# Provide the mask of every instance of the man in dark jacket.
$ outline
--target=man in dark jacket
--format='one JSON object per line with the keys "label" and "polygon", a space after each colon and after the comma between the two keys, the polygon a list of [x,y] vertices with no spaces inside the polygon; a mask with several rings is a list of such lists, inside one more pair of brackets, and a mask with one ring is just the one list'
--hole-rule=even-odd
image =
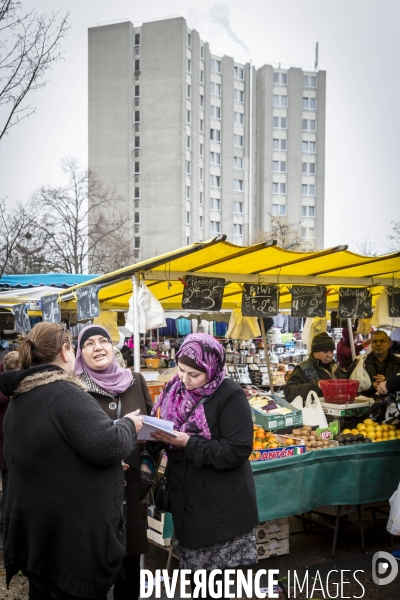
{"label": "man in dark jacket", "polygon": [[335,349],[335,345],[333,340],[325,331],[313,337],[310,355],[307,360],[299,364],[294,370],[285,387],[285,397],[288,402],[292,402],[297,396],[301,396],[304,404],[310,391],[316,392],[318,396],[322,396],[320,385],[320,380],[335,379],[346,379],[347,375],[340,368],[333,358],[333,353]]}
{"label": "man in dark jacket", "polygon": [[[371,380],[372,386],[367,390],[362,392],[363,395],[371,397],[375,395],[379,384],[394,376],[400,374],[400,359],[393,354],[390,349],[390,339],[386,332],[382,330],[377,330],[372,334],[371,343],[372,352],[367,357],[364,363],[364,366]],[[351,378],[351,373],[357,364],[354,361],[348,371],[349,378]]]}

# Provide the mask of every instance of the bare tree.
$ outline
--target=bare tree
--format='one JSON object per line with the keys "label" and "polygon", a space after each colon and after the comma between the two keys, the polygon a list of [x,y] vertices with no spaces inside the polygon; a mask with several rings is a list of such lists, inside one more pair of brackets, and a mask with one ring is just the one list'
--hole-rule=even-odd
{"label": "bare tree", "polygon": [[398,222],[392,221],[391,223],[393,228],[392,233],[387,235],[386,237],[388,241],[387,247],[391,252],[395,252],[399,250],[400,250],[400,221]]}
{"label": "bare tree", "polygon": [[285,217],[277,216],[271,216],[271,227],[272,231],[267,235],[267,241],[276,240],[278,244],[281,248],[294,250],[295,249],[301,249],[305,242],[301,239],[299,230],[300,222],[292,223],[288,223]]}
{"label": "bare tree", "polygon": [[3,200],[0,203],[0,277],[6,274],[21,272],[18,267],[15,271],[16,264],[20,265],[19,254],[19,249],[32,234],[34,227],[32,217],[33,215],[32,206],[28,205],[26,206],[19,204],[13,210],[8,210]]}
{"label": "bare tree", "polygon": [[[128,239],[129,221],[117,212],[116,207],[120,198],[102,184],[90,171],[81,169],[76,159],[71,158],[63,161],[62,168],[67,177],[67,185],[63,187],[41,187],[34,196],[33,203],[35,210],[35,220],[37,231],[46,238],[46,263],[52,270],[70,273],[98,273],[107,272],[125,266],[133,261],[133,248]],[[90,201],[90,228],[89,225],[89,197]]]}
{"label": "bare tree", "polygon": [[26,103],[29,94],[44,87],[47,82],[46,75],[49,70],[62,56],[60,49],[61,41],[66,35],[69,28],[67,24],[68,13],[58,21],[57,14],[52,14],[49,18],[45,15],[38,15],[34,10],[25,15],[21,14],[22,10],[22,2],[15,0],[0,0],[0,108],[2,112],[2,118],[0,124],[0,139],[8,132],[10,128],[35,112],[35,108]]}
{"label": "bare tree", "polygon": [[376,243],[371,241],[372,240],[365,240],[363,241],[355,244],[359,253],[364,256],[377,256]]}

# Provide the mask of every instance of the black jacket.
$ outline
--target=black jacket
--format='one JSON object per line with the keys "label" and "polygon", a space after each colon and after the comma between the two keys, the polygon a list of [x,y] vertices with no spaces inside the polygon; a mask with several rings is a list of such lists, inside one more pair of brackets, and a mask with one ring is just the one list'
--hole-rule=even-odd
{"label": "black jacket", "polygon": [[322,397],[322,392],[318,385],[318,380],[339,379],[346,379],[347,375],[338,365],[334,360],[331,364],[329,371],[322,367],[322,363],[311,356],[309,358],[296,366],[285,387],[285,397],[288,402],[292,402],[297,396],[301,396],[305,403],[308,393],[312,391],[316,392],[318,396]]}
{"label": "black jacket", "polygon": [[204,409],[211,436],[211,441],[199,436],[191,436],[185,449],[167,449],[168,459],[168,480],[169,494],[176,538],[184,548],[198,548],[226,540],[251,531],[258,523],[258,516],[254,481],[250,463],[248,458],[252,450],[253,434],[253,424],[249,404],[243,391],[238,384],[229,379],[225,379],[216,392],[204,404]]}
{"label": "black jacket", "polygon": [[8,371],[0,375],[0,389],[7,396],[13,396],[4,422],[5,454],[8,466],[8,478],[4,539],[4,560],[7,572],[7,583],[20,570],[36,581],[40,580],[74,596],[96,599],[104,597],[118,574],[125,552],[125,532],[122,510],[124,478],[121,461],[132,452],[136,442],[134,423],[129,419],[122,419],[116,424],[103,412],[96,401],[83,390],[79,378],[53,365],[41,365],[25,370]]}
{"label": "black jacket", "polygon": [[400,375],[396,375],[398,376],[391,377],[386,381],[386,385],[388,392],[392,393],[399,392],[400,390]]}
{"label": "black jacket", "polygon": [[[364,366],[371,380],[372,385],[374,382],[374,376],[379,374],[384,375],[386,380],[399,374],[400,374],[400,359],[389,350],[387,357],[383,362],[379,361],[372,352],[368,354],[364,362]],[[376,389],[372,386],[367,390],[362,392],[362,395],[369,397],[376,395]],[[351,374],[356,365],[356,361],[354,361],[348,371],[348,377],[351,378]]]}

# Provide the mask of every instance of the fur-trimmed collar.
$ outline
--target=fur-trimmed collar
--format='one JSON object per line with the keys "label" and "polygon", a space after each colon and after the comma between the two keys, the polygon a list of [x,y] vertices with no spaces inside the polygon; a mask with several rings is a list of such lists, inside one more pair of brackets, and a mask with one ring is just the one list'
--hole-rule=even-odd
{"label": "fur-trimmed collar", "polygon": [[71,372],[59,369],[55,371],[45,371],[33,374],[26,377],[19,383],[13,393],[13,397],[31,390],[37,387],[58,381],[65,381],[73,384],[87,392],[87,388],[78,376]]}

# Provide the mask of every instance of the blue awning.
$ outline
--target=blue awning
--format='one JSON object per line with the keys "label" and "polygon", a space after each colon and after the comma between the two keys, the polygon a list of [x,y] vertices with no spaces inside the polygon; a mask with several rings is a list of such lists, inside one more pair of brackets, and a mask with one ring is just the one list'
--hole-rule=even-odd
{"label": "blue awning", "polygon": [[78,284],[80,284],[91,279],[99,277],[99,275],[91,274],[75,274],[53,273],[46,274],[36,274],[14,275],[5,275],[0,278],[0,291],[4,291],[8,289],[17,288],[29,288],[43,286],[48,286],[60,288],[68,288]]}

